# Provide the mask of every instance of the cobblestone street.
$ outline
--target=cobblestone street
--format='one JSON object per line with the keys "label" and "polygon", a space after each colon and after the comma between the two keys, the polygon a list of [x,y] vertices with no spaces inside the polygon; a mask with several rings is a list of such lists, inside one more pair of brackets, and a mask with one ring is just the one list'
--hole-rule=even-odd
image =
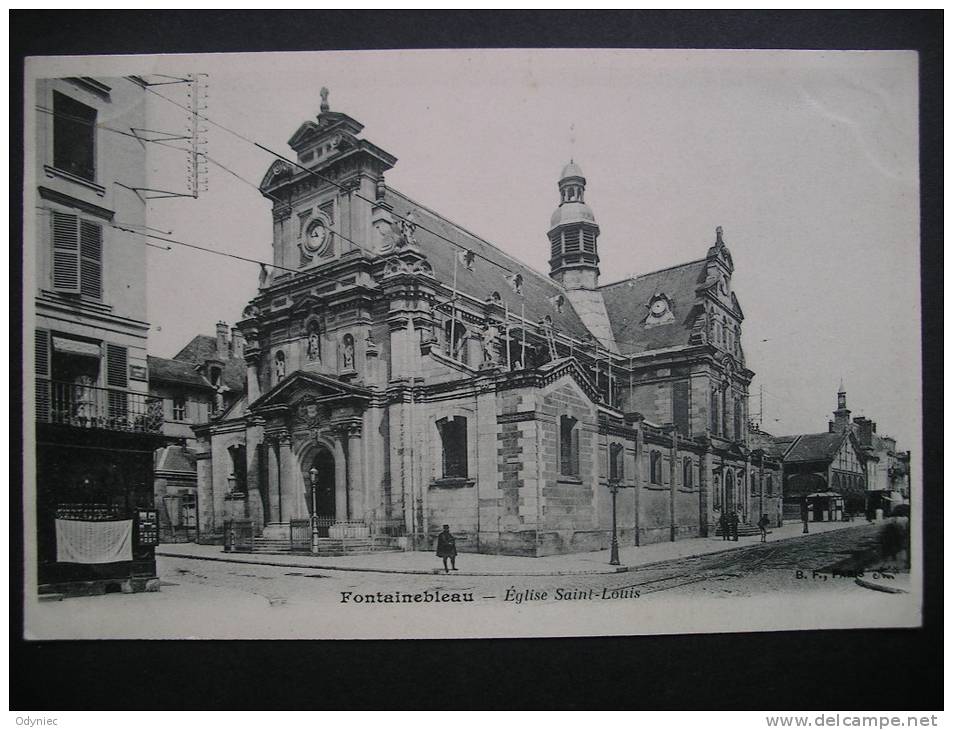
{"label": "cobblestone street", "polygon": [[[165,636],[200,637],[248,637],[361,635],[379,617],[407,616],[409,631],[414,619],[452,610],[451,605],[392,604],[387,595],[423,594],[422,604],[441,594],[466,596],[467,608],[481,608],[472,615],[521,624],[558,619],[559,611],[572,610],[593,618],[604,617],[607,609],[645,613],[712,600],[716,607],[744,613],[759,605],[769,611],[801,601],[840,607],[849,604],[859,617],[866,606],[876,611],[898,604],[898,597],[858,587],[851,572],[876,546],[877,525],[865,525],[773,543],[748,545],[725,553],[690,556],[614,574],[561,576],[533,576],[417,575],[320,570],[163,557],[160,562],[161,592],[81,598],[35,604],[32,625],[35,636],[106,637]],[[436,632],[460,630],[451,620]],[[456,614],[436,614],[438,621]]]}

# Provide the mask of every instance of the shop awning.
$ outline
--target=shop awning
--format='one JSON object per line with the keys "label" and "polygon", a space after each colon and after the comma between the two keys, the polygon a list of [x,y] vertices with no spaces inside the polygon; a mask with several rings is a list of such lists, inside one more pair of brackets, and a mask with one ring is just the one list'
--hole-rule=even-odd
{"label": "shop awning", "polygon": [[61,353],[89,357],[99,359],[101,354],[100,346],[98,344],[75,340],[57,336],[53,336],[52,339],[54,351]]}

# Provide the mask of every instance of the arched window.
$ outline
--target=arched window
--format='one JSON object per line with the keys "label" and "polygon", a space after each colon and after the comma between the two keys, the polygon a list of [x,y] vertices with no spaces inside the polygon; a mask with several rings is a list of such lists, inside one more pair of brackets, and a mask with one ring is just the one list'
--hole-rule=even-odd
{"label": "arched window", "polygon": [[750,473],[750,480],[751,490],[752,494],[761,494],[761,484],[758,479],[758,474],[754,469]]}
{"label": "arched window", "polygon": [[766,478],[766,488],[768,496],[773,496],[774,492],[774,488],[772,475],[768,474]]}
{"label": "arched window", "polygon": [[284,379],[286,372],[286,367],[285,354],[279,350],[275,355],[274,369],[275,375],[275,383],[277,383]]}
{"label": "arched window", "polygon": [[229,480],[232,493],[243,494],[246,492],[247,484],[246,485],[247,468],[244,445],[234,445],[228,448],[228,452],[231,463],[231,472],[229,476]]}
{"label": "arched window", "polygon": [[610,445],[609,460],[609,478],[613,481],[621,481],[624,477],[624,446],[620,443],[613,443]]}
{"label": "arched window", "polygon": [[442,478],[466,478],[468,474],[467,443],[467,418],[460,416],[442,418],[436,422],[441,441],[442,453]]}
{"label": "arched window", "polygon": [[741,398],[736,398],[734,404],[734,439],[740,441],[743,437],[743,419],[742,402]]}
{"label": "arched window", "polygon": [[560,475],[565,476],[578,476],[579,470],[579,455],[578,424],[577,419],[566,415],[560,417]]}
{"label": "arched window", "polygon": [[662,455],[660,451],[654,450],[650,452],[650,483],[661,485],[662,483]]}
{"label": "arched window", "polygon": [[720,434],[721,428],[720,405],[721,397],[716,386],[712,385],[711,398],[711,432],[717,435]]}
{"label": "arched window", "polygon": [[683,457],[683,473],[682,478],[684,489],[691,489],[693,486],[693,464],[690,457]]}
{"label": "arched window", "polygon": [[728,511],[732,511],[734,508],[735,500],[733,491],[734,485],[734,474],[731,470],[725,471],[724,482],[724,508]]}
{"label": "arched window", "polygon": [[723,506],[720,476],[718,473],[713,473],[712,478],[712,485],[713,505],[715,510],[721,510]]}

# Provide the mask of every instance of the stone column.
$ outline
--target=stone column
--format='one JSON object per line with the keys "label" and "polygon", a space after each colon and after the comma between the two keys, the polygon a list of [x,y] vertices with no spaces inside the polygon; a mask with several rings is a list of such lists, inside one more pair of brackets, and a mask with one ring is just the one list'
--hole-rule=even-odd
{"label": "stone column", "polygon": [[640,546],[640,498],[643,482],[642,460],[643,450],[643,432],[641,426],[641,419],[638,419],[635,424],[634,455],[634,540],[635,546]]}
{"label": "stone column", "polygon": [[266,441],[267,451],[267,464],[268,494],[272,521],[279,522],[284,521],[283,505],[281,503],[282,487],[278,456],[279,442],[275,437],[268,437]]}
{"label": "stone column", "polygon": [[710,526],[712,517],[710,513],[712,500],[710,492],[711,461],[708,441],[706,437],[705,442],[705,449],[700,456],[699,471],[699,535],[702,537],[709,537]]}
{"label": "stone column", "polygon": [[338,432],[334,442],[335,474],[335,520],[340,521],[348,519],[348,467],[344,441],[347,437],[345,433]]}
{"label": "stone column", "polygon": [[348,436],[348,493],[350,497],[350,519],[361,520],[366,519],[365,482],[365,470],[366,466],[363,449],[362,429],[353,427]]}
{"label": "stone column", "polygon": [[258,378],[258,357],[250,357],[246,359],[247,398],[249,404],[260,398],[260,386]]}
{"label": "stone column", "polygon": [[278,441],[278,466],[280,482],[280,496],[282,521],[286,522],[291,519],[302,517],[298,512],[298,500],[295,493],[297,480],[294,473],[296,465],[291,446],[290,434],[286,432],[280,435]]}

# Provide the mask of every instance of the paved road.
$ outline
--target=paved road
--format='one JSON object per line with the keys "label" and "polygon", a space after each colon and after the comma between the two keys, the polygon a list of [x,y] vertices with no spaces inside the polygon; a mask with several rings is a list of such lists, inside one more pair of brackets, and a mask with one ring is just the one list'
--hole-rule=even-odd
{"label": "paved road", "polygon": [[[473,603],[497,610],[513,608],[517,602],[505,598],[528,598],[546,591],[548,600],[524,600],[518,605],[522,616],[535,611],[541,617],[554,608],[554,592],[581,604],[586,596],[594,607],[618,603],[597,599],[638,597],[640,605],[648,601],[664,608],[671,598],[753,598],[737,605],[753,605],[759,600],[776,601],[785,595],[846,594],[861,602],[876,592],[859,588],[849,574],[876,545],[877,525],[866,525],[773,543],[756,544],[724,553],[681,558],[623,573],[556,577],[469,576],[463,573],[445,575],[414,575],[310,570],[162,557],[159,563],[162,590],[158,593],[69,599],[37,606],[38,627],[78,638],[99,635],[136,636],[144,634],[198,636],[222,635],[251,636],[281,634],[285,623],[315,616],[314,630],[333,632],[368,610],[382,611],[385,607],[354,606],[354,612],[335,611],[346,598],[353,604],[359,595],[416,592],[453,592],[473,595]],[[465,569],[466,554],[458,562]],[[837,578],[838,570],[849,573]]]}

